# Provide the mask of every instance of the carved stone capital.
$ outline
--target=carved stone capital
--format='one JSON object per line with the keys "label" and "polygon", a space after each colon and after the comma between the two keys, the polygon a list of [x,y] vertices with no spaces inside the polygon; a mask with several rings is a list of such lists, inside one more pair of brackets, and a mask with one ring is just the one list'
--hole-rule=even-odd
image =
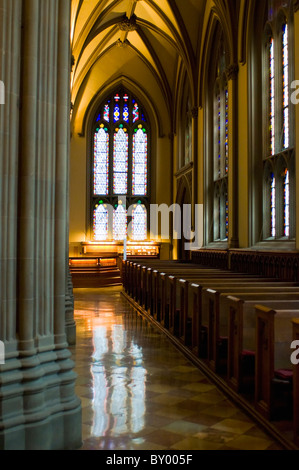
{"label": "carved stone capital", "polygon": [[137,29],[136,18],[135,16],[132,16],[130,19],[126,17],[122,19],[122,20],[119,24],[119,28],[121,31],[130,32],[134,31]]}
{"label": "carved stone capital", "polygon": [[228,66],[226,70],[226,75],[228,80],[236,80],[238,75],[239,70],[239,66],[236,64],[232,64]]}

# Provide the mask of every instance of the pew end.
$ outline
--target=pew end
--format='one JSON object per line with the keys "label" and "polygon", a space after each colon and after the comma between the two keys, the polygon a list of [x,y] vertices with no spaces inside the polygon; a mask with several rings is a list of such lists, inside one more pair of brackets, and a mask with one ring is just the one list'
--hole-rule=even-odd
{"label": "pew end", "polygon": [[261,305],[256,305],[256,360],[255,383],[255,407],[263,416],[270,420],[292,419],[293,413],[293,373],[291,359],[291,346],[293,334],[292,329],[292,323],[293,317],[299,317],[299,310],[280,310],[271,308]]}

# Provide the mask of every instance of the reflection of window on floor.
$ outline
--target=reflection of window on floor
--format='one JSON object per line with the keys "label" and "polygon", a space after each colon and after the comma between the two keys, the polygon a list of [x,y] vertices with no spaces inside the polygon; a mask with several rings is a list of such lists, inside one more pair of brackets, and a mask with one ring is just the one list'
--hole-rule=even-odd
{"label": "reflection of window on floor", "polygon": [[93,404],[94,412],[93,437],[105,437],[113,432],[113,436],[129,433],[127,432],[138,433],[143,429],[145,424],[144,418],[145,414],[145,386],[147,373],[143,366],[143,357],[142,348],[138,347],[128,336],[123,325],[113,325],[108,327],[102,326],[94,329],[94,345],[93,364],[92,368],[94,395]]}

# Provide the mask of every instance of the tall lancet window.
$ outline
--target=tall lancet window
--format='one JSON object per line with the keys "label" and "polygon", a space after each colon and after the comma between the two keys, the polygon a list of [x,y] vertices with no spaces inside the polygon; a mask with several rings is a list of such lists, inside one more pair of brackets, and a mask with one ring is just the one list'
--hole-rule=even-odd
{"label": "tall lancet window", "polygon": [[290,128],[289,105],[289,54],[288,31],[288,25],[289,24],[285,23],[282,28],[282,64],[283,70],[282,79],[282,83],[283,105],[282,103],[283,111],[283,148],[289,148],[290,140]]}
{"label": "tall lancet window", "polygon": [[[149,186],[150,140],[150,131],[148,121],[142,104],[130,93],[123,89],[119,89],[103,101],[97,113],[92,132],[93,144],[91,180],[90,219],[92,229],[91,240],[96,241],[121,241],[130,236],[137,240],[146,240],[148,231],[148,210],[150,202]],[[128,225],[130,221],[133,228],[133,233],[128,233]],[[138,210],[128,210],[137,206]]]}
{"label": "tall lancet window", "polygon": [[275,155],[275,110],[276,112],[275,105],[275,101],[276,97],[275,90],[275,68],[274,45],[274,39],[271,37],[269,41],[269,100],[269,131],[270,151],[270,155]]}
{"label": "tall lancet window", "polygon": [[228,240],[229,222],[228,191],[229,155],[229,95],[226,74],[226,56],[223,42],[221,40],[219,50],[213,99],[214,103],[214,134],[213,138],[214,144],[214,160],[213,171],[214,177],[213,181],[214,185],[214,232],[213,236],[215,241],[224,241]]}
{"label": "tall lancet window", "polygon": [[290,50],[292,14],[290,10],[288,19],[285,15],[286,9],[282,10],[279,0],[269,3],[269,18],[265,28],[264,68],[265,88],[268,98],[264,103],[264,156],[263,160],[264,166],[263,235],[264,240],[295,239],[295,217],[294,202],[295,178],[294,163],[295,159],[294,150],[294,129],[292,111],[290,105],[291,62],[292,58]]}
{"label": "tall lancet window", "polygon": [[141,241],[145,239],[146,238],[147,224],[147,211],[144,205],[138,204],[133,208],[132,219],[132,239],[135,241]]}

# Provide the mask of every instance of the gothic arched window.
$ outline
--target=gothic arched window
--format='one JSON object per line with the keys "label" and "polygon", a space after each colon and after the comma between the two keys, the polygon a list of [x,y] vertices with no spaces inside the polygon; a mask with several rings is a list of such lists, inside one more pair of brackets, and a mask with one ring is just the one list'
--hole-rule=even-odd
{"label": "gothic arched window", "polygon": [[[96,241],[106,241],[110,240],[121,241],[128,236],[133,240],[147,240],[148,222],[149,192],[148,178],[149,152],[149,126],[141,103],[132,95],[124,90],[120,89],[104,101],[100,107],[92,130],[93,134],[92,176],[91,215],[93,228],[92,239]],[[128,233],[128,227],[132,228],[131,233]]]}
{"label": "gothic arched window", "polygon": [[225,72],[226,66],[226,56],[223,41],[220,41],[219,53],[217,62],[216,77],[214,84],[214,93],[213,97],[214,107],[214,133],[213,137],[214,149],[214,215],[214,241],[223,241],[228,239],[229,220],[228,211],[228,183],[229,161],[229,128],[228,105],[228,86]]}
{"label": "gothic arched window", "polygon": [[286,16],[286,10],[280,9],[279,1],[269,8],[269,19],[264,30],[264,79],[266,94],[264,102],[264,178],[263,182],[264,188],[263,209],[264,231],[264,239],[292,239],[295,235],[295,219],[294,202],[295,181],[294,162],[294,135],[290,103],[290,87],[292,70],[290,66],[291,62],[291,50],[290,46],[292,23],[291,15]]}

